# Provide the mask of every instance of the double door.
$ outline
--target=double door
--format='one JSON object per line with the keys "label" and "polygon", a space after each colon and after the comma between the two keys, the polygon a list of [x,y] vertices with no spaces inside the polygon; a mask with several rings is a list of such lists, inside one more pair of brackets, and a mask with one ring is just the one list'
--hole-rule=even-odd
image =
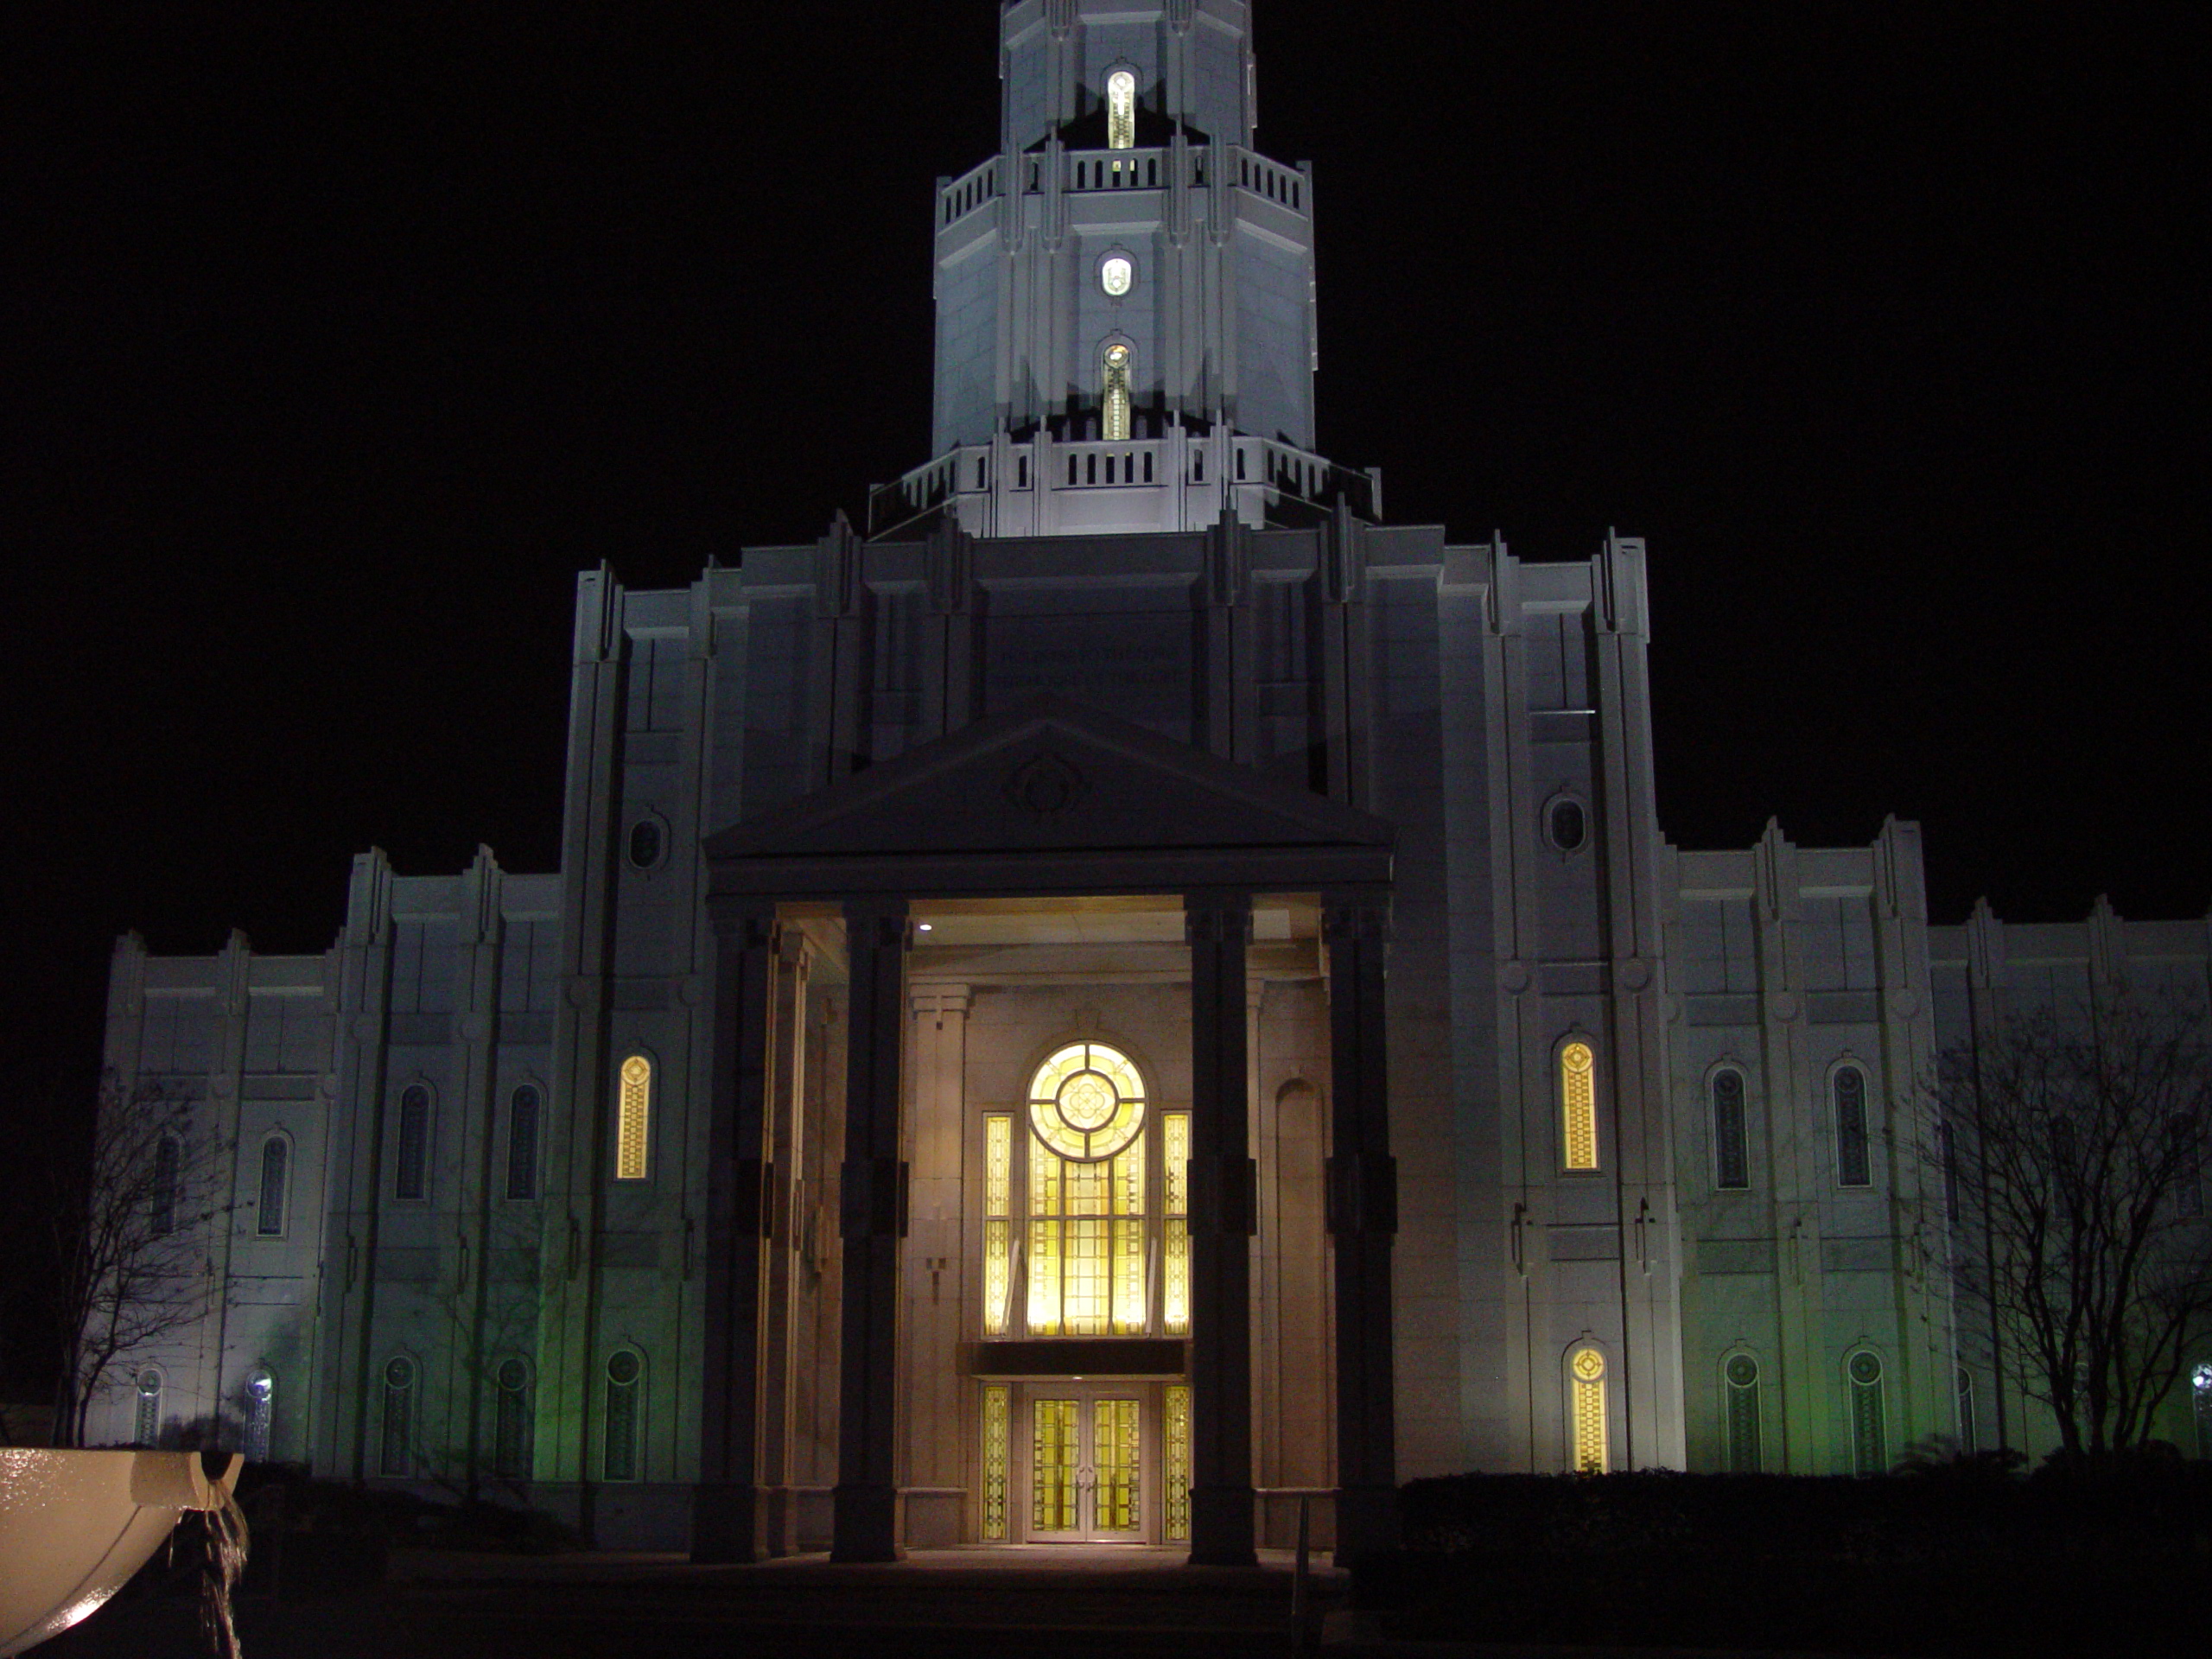
{"label": "double door", "polygon": [[1028,1384],[1025,1406],[1028,1446],[1027,1537],[1033,1541],[1144,1541],[1149,1539],[1147,1465],[1158,1466],[1147,1443],[1144,1390],[1047,1382]]}

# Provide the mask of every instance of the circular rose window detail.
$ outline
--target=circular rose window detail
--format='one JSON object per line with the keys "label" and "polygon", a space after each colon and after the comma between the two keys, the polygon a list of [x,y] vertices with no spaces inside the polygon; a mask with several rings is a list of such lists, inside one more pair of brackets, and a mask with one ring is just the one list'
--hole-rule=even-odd
{"label": "circular rose window detail", "polygon": [[1057,1051],[1040,1066],[1032,1084],[1029,1107],[1032,1127],[1040,1140],[1061,1156],[1087,1163],[1110,1157],[1128,1147],[1142,1128],[1145,1107],[1142,1083],[1133,1064],[1118,1051],[1103,1044],[1077,1043]]}

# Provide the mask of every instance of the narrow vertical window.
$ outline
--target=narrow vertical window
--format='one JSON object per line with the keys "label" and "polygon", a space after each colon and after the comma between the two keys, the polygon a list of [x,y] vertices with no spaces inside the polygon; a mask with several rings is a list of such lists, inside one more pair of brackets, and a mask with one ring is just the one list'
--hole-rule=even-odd
{"label": "narrow vertical window", "polygon": [[525,1478],[530,1474],[531,1409],[529,1363],[517,1356],[502,1361],[495,1376],[497,1394],[495,1404],[494,1471],[500,1477],[512,1479]]}
{"label": "narrow vertical window", "polygon": [[1132,352],[1127,343],[1116,342],[1108,346],[1103,355],[1103,416],[1102,437],[1108,442],[1128,441],[1131,433],[1131,385]]}
{"label": "narrow vertical window", "polygon": [[1071,1531],[1077,1524],[1077,1498],[1078,1478],[1077,1402],[1071,1399],[1039,1399],[1033,1401],[1032,1491],[1032,1531]]}
{"label": "narrow vertical window", "polygon": [[1760,1471],[1762,1453],[1758,1368],[1755,1360],[1747,1354],[1731,1356],[1724,1370],[1725,1415],[1726,1466],[1730,1472],[1750,1473]]}
{"label": "narrow vertical window", "polygon": [[982,1491],[981,1535],[984,1541],[1004,1541],[1007,1537],[1007,1512],[1010,1405],[1008,1387],[1002,1384],[988,1384],[983,1389],[982,1421]]}
{"label": "narrow vertical window", "polygon": [[1866,1074],[1854,1065],[1840,1067],[1833,1075],[1831,1087],[1836,1135],[1839,1184],[1848,1188],[1871,1185]]}
{"label": "narrow vertical window", "polygon": [[616,1179],[639,1182],[646,1178],[650,1103],[652,1068],[645,1056],[633,1054],[623,1062],[620,1074],[616,1163]]}
{"label": "narrow vertical window", "polygon": [[1178,1112],[1162,1114],[1163,1160],[1163,1330],[1169,1336],[1187,1336],[1191,1327],[1191,1243],[1189,1230],[1189,1166],[1191,1152],[1190,1115]]}
{"label": "narrow vertical window", "polygon": [[511,1100],[506,1188],[506,1197],[512,1200],[527,1200],[535,1197],[541,1099],[537,1088],[525,1084],[515,1090]]}
{"label": "narrow vertical window", "polygon": [[389,1361],[384,1373],[384,1394],[379,1470],[385,1476],[403,1476],[410,1473],[416,1370],[412,1359],[397,1356]]}
{"label": "narrow vertical window", "polygon": [[1561,1046],[1559,1061],[1563,1134],[1564,1167],[1569,1171],[1594,1171],[1599,1168],[1593,1050],[1586,1041],[1572,1040]]}
{"label": "narrow vertical window", "polygon": [[244,1436],[244,1454],[250,1462],[266,1462],[271,1455],[275,1385],[272,1374],[265,1368],[257,1368],[250,1375],[246,1387],[246,1416]]}
{"label": "narrow vertical window", "polygon": [[1579,1473],[1603,1473],[1606,1471],[1608,1453],[1605,1363],[1602,1355],[1593,1348],[1584,1348],[1574,1353],[1569,1363],[1573,1468]]}
{"label": "narrow vertical window", "polygon": [[2212,1363],[2203,1363],[2196,1367],[2192,1374],[2192,1400],[2200,1457],[2212,1460]]}
{"label": "narrow vertical window", "polygon": [[985,1117],[984,1189],[984,1260],[982,1324],[985,1335],[995,1337],[1007,1335],[1010,1324],[1012,1279],[1012,1168],[1013,1120],[1009,1115],[993,1114]]}
{"label": "narrow vertical window", "polygon": [[1960,1452],[1970,1456],[1978,1451],[1978,1438],[1973,1372],[1961,1366],[1955,1372],[1955,1387],[1957,1410],[1957,1433]]}
{"label": "narrow vertical window", "polygon": [[257,1219],[257,1234],[263,1236],[280,1236],[285,1231],[289,1176],[289,1144],[282,1135],[270,1135],[262,1145],[260,1185]]}
{"label": "narrow vertical window", "polygon": [[1716,1185],[1722,1190],[1741,1190],[1750,1186],[1744,1074],[1729,1068],[1714,1073],[1712,1084],[1713,1119],[1716,1155]]}
{"label": "narrow vertical window", "polygon": [[1108,146],[1113,149],[1127,149],[1135,147],[1137,82],[1134,72],[1124,68],[1113,71],[1107,79]]}
{"label": "narrow vertical window", "polygon": [[1860,1351],[1852,1356],[1847,1364],[1853,1473],[1862,1476],[1879,1475],[1887,1469],[1881,1361],[1872,1351]]}
{"label": "narrow vertical window", "polygon": [[1172,1384],[1165,1389],[1165,1530],[1168,1542],[1187,1541],[1191,1536],[1192,1444],[1191,1389],[1187,1385]]}
{"label": "narrow vertical window", "polygon": [[181,1161],[181,1145],[175,1136],[163,1135],[156,1149],[150,1194],[150,1224],[156,1236],[166,1236],[175,1230]]}
{"label": "narrow vertical window", "polygon": [[157,1445],[161,1430],[163,1380],[158,1369],[149,1367],[140,1372],[136,1380],[136,1406],[133,1441],[141,1446],[150,1447]]}
{"label": "narrow vertical window", "polygon": [[399,1109],[398,1141],[395,1179],[395,1196],[402,1199],[421,1199],[426,1196],[430,1098],[427,1087],[418,1084],[410,1086],[402,1094]]}
{"label": "narrow vertical window", "polygon": [[604,1478],[610,1482],[639,1479],[640,1399],[643,1366],[641,1358],[633,1350],[620,1349],[609,1357],[606,1369],[606,1395]]}

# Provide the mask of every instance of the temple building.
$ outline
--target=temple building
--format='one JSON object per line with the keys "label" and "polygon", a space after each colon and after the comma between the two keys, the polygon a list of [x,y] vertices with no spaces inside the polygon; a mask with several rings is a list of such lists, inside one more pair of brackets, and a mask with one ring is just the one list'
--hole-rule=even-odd
{"label": "temple building", "polygon": [[322,957],[156,957],[126,938],[113,961],[106,1065],[187,1097],[236,1185],[210,1235],[207,1316],[162,1351],[138,1355],[94,1414],[94,1440],[162,1439],[198,1424],[328,1475],[536,1504],[610,1545],[730,1560],[824,1547],[857,1561],[935,1545],[1119,1539],[1230,1563],[1294,1538],[1301,1501],[1344,1554],[1389,1541],[1400,1482],[1463,1470],[1882,1470],[1910,1442],[1992,1421],[1999,1383],[1955,1315],[1919,1085],[1981,999],[2044,996],[2136,957],[2202,976],[2205,924],[1929,927],[1916,826],[1891,820],[1870,847],[1678,850],[1654,807],[1644,543],[1594,531],[1586,560],[1548,564],[1385,518],[1380,476],[1315,453],[1314,174],[1259,150],[1247,0],[1014,0],[1002,8],[1001,148],[937,190],[936,369],[930,458],[811,545],[755,547],[681,589],[633,591],[602,569],[577,582],[561,869],[401,874],[372,850],[357,860],[338,942]]}

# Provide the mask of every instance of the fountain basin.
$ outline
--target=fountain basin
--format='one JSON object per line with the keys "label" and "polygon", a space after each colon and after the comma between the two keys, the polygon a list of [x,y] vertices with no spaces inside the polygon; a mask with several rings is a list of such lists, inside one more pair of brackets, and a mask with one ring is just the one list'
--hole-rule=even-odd
{"label": "fountain basin", "polygon": [[102,1605],[147,1560],[186,1510],[212,1510],[222,1507],[245,1463],[234,1454],[220,1478],[210,1479],[197,1452],[0,1448],[0,1656],[16,1655],[67,1629]]}

